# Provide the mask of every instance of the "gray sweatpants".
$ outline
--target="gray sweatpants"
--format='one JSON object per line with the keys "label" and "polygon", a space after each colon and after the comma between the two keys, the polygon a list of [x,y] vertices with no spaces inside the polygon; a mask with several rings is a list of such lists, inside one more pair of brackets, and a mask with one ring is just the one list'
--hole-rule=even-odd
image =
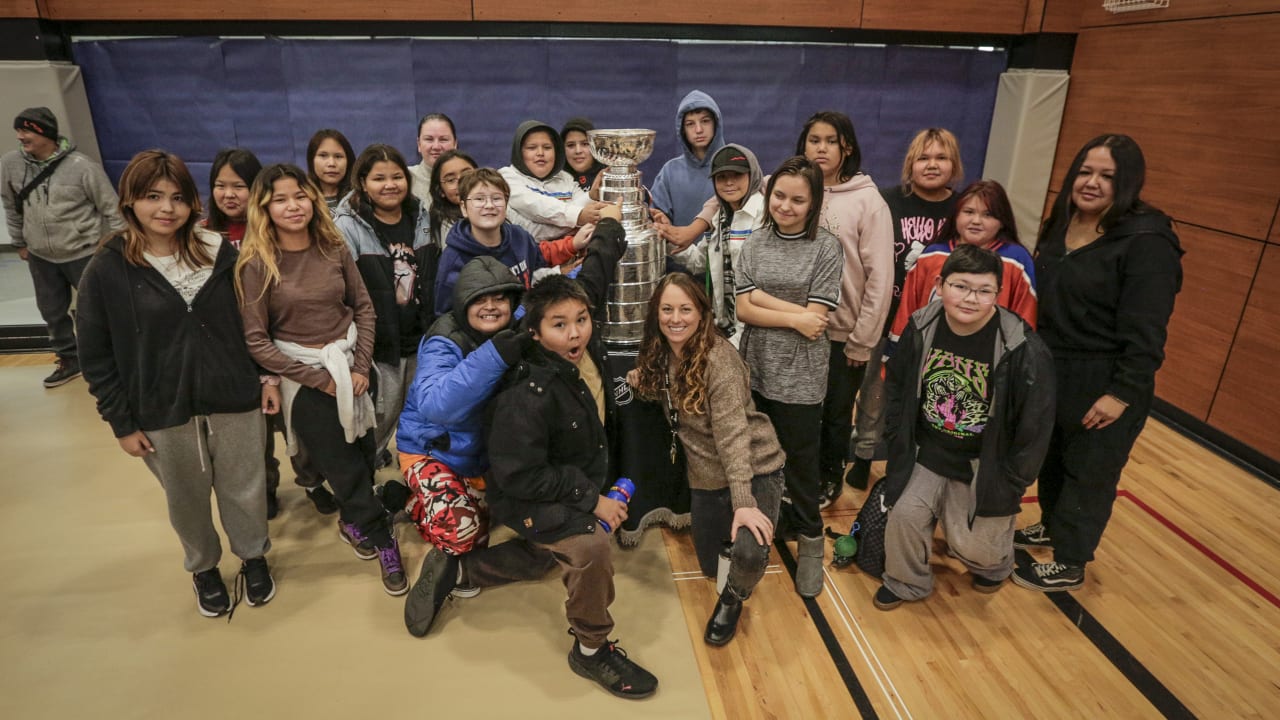
{"label": "gray sweatpants", "polygon": [[165,491],[170,521],[184,547],[186,570],[195,574],[216,567],[221,557],[221,542],[213,524],[210,494],[216,495],[222,525],[234,554],[244,560],[263,556],[269,550],[263,457],[266,427],[259,409],[242,413],[223,413],[195,417],[183,425],[145,433],[155,450],[144,458],[146,465],[157,478]]}
{"label": "gray sweatpants", "polygon": [[857,410],[853,433],[854,449],[852,455],[865,460],[872,460],[884,430],[884,381],[882,377],[882,357],[886,342],[882,338],[873,349],[869,360],[866,366],[862,384],[857,394],[856,405]]}
{"label": "gray sweatpants", "polygon": [[970,529],[968,519],[972,506],[970,487],[967,483],[946,479],[917,463],[903,493],[889,513],[885,536],[886,553],[884,583],[894,594],[905,600],[921,600],[933,591],[933,578],[929,563],[934,529],[938,521],[942,522],[944,536],[951,550],[972,574],[991,580],[1003,580],[1011,574],[1014,566],[1013,537],[1016,515],[1004,517],[976,517]]}
{"label": "gray sweatpants", "polygon": [[394,365],[379,362],[375,362],[378,375],[377,396],[375,402],[375,412],[376,422],[375,433],[376,453],[386,449],[398,425],[398,420],[403,409],[408,388],[413,382],[417,365],[417,355],[400,358],[400,362]]}

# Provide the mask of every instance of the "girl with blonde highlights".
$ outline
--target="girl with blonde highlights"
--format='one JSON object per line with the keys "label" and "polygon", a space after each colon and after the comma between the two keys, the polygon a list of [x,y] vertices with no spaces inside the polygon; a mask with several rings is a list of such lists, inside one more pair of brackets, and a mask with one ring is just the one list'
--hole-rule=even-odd
{"label": "girl with blonde highlights", "polygon": [[311,466],[332,485],[340,514],[338,533],[360,559],[379,559],[385,592],[398,596],[408,590],[399,550],[382,505],[373,492],[375,414],[370,385],[375,319],[374,308],[352,255],[324,207],[322,195],[301,169],[291,165],[273,165],[261,171],[251,192],[248,229],[236,270],[246,342],[255,361],[265,370],[279,377],[290,456],[296,453],[295,437],[305,446]]}
{"label": "girl with blonde highlights", "polygon": [[695,552],[704,575],[717,577],[723,547],[732,546],[718,601],[706,627],[705,642],[717,646],[727,644],[735,634],[743,603],[762,577],[766,568],[784,484],[782,468],[786,459],[769,418],[754,406],[748,369],[736,350],[717,330],[710,301],[700,286],[684,273],[666,275],[651,296],[636,368],[627,378],[641,396],[657,401],[664,407],[672,435],[672,454],[677,440],[685,451],[691,495],[691,518]]}

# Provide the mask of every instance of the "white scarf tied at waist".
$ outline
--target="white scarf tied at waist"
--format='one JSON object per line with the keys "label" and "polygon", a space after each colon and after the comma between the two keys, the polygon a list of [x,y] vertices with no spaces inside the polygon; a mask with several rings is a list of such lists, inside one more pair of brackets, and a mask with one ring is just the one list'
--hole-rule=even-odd
{"label": "white scarf tied at waist", "polygon": [[[346,442],[352,443],[375,426],[376,422],[373,402],[368,391],[356,398],[353,393],[350,366],[354,359],[353,349],[357,339],[357,328],[354,322],[348,328],[346,337],[327,344],[320,348],[312,348],[282,340],[273,340],[276,347],[290,357],[306,365],[327,370],[335,384],[339,420],[344,430]],[[285,423],[287,428],[287,455],[292,456],[298,453],[291,420],[293,400],[301,386],[297,381],[281,377],[282,403]]]}

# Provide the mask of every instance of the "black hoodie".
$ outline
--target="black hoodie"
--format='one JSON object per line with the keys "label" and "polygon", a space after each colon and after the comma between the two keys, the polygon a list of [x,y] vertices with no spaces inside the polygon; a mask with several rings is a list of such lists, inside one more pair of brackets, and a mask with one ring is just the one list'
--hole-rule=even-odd
{"label": "black hoodie", "polygon": [[1067,253],[1065,246],[1066,222],[1048,231],[1038,247],[1035,260],[1039,299],[1038,332],[1058,359],[1098,358],[1115,361],[1108,393],[1130,405],[1153,396],[1156,372],[1162,364],[1168,324],[1182,280],[1181,256],[1183,252],[1169,217],[1156,211],[1128,215],[1091,244]]}
{"label": "black hoodie", "polygon": [[260,407],[261,397],[258,368],[248,353],[233,278],[237,252],[229,242],[222,242],[209,278],[189,306],[169,282],[151,266],[134,266],[125,259],[121,235],[108,240],[94,255],[81,278],[76,325],[80,366],[103,419],[109,422],[117,438],[139,431],[157,430],[183,425],[196,415],[249,412]]}

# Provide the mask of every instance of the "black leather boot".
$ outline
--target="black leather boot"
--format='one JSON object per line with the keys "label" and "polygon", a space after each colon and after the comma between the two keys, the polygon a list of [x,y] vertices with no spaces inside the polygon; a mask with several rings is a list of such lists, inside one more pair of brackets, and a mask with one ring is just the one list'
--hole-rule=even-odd
{"label": "black leather boot", "polygon": [[727,586],[719,598],[712,615],[707,624],[704,640],[707,644],[715,646],[722,646],[728,643],[735,635],[739,619],[744,605]]}

